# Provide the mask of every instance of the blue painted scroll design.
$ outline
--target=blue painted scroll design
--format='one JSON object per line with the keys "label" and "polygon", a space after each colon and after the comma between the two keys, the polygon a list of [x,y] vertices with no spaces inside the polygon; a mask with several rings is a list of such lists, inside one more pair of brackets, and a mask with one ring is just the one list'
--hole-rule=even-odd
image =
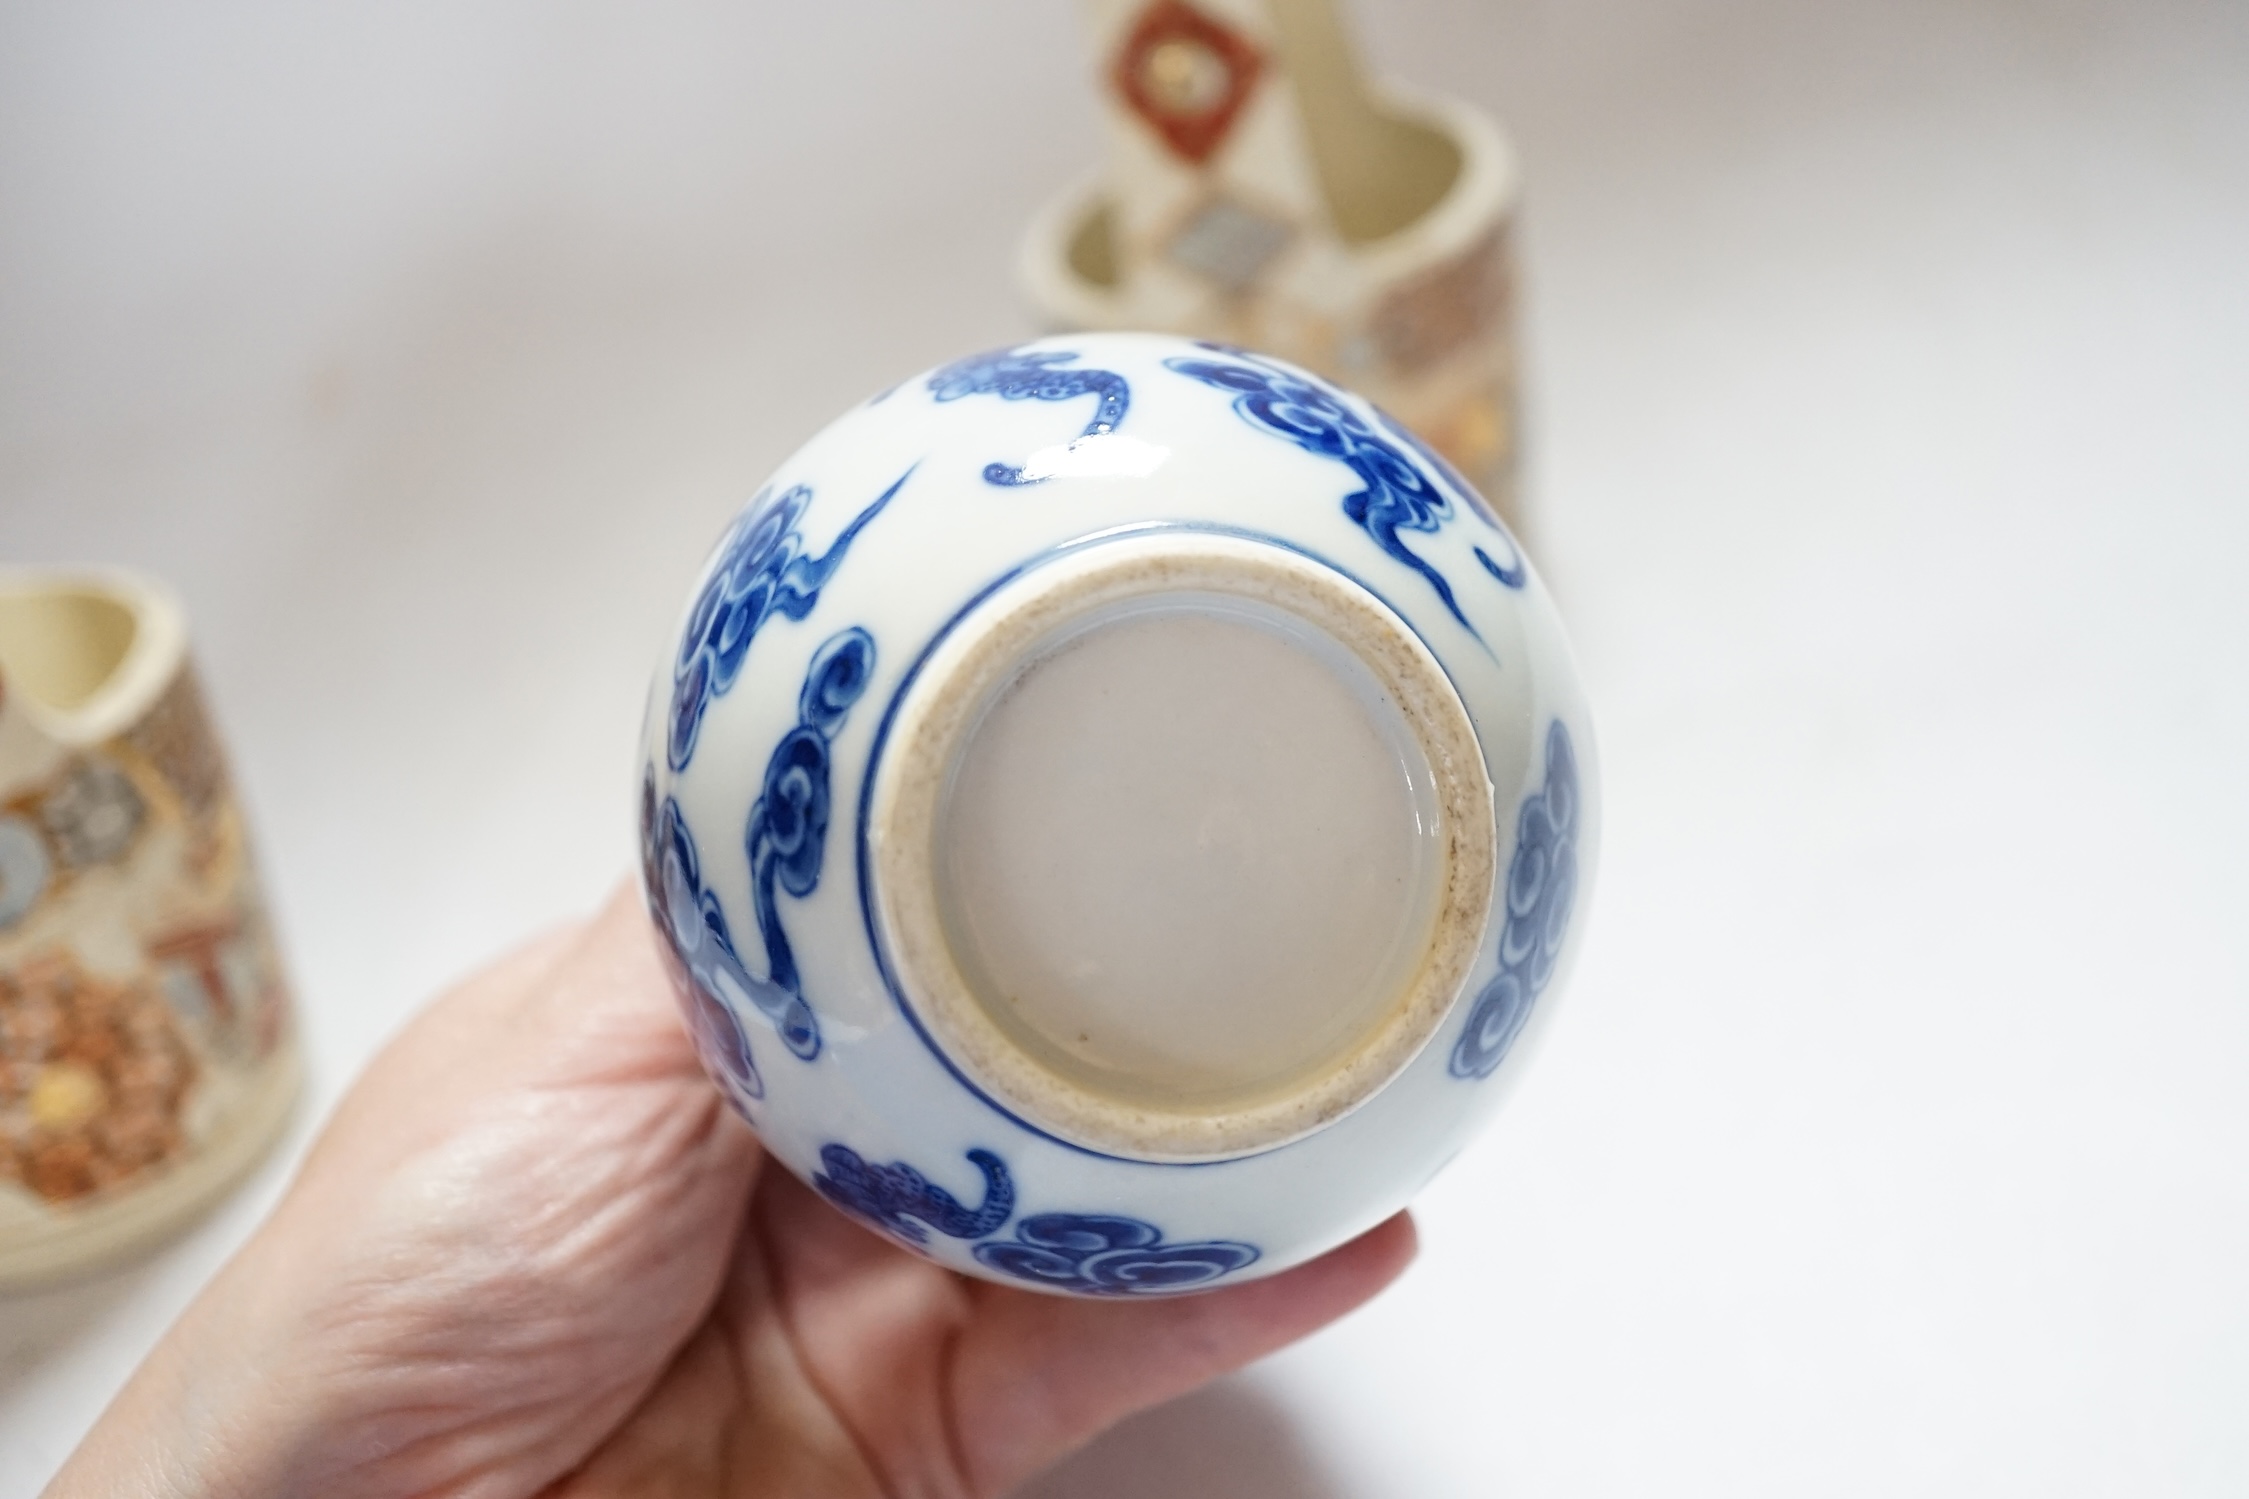
{"label": "blue painted scroll design", "polygon": [[696,845],[674,798],[657,801],[653,765],[644,775],[641,814],[643,888],[661,940],[658,948],[690,1032],[705,1065],[738,1105],[765,1097],[765,1087],[736,1008],[723,997],[727,991],[747,996],[750,984],[714,894],[703,887]]}
{"label": "blue painted scroll design", "polygon": [[1543,785],[1524,799],[1518,815],[1517,845],[1508,870],[1498,970],[1478,995],[1451,1057],[1448,1071],[1455,1077],[1475,1079],[1491,1075],[1527,1022],[1535,1001],[1550,980],[1566,936],[1577,884],[1580,786],[1573,746],[1566,727],[1555,719],[1546,738],[1546,771]]}
{"label": "blue painted scroll design", "polygon": [[744,975],[748,1001],[772,1021],[790,1050],[808,1061],[817,1055],[822,1044],[816,1018],[802,994],[801,979],[779,911],[777,888],[801,900],[815,892],[821,875],[832,805],[830,747],[851,706],[864,694],[873,670],[876,643],[866,630],[854,625],[830,637],[815,651],[799,694],[798,723],[785,734],[768,759],[760,795],[745,820],[744,847],[750,868],[752,900],[767,961],[765,978]]}
{"label": "blue painted scroll design", "polygon": [[1505,565],[1497,561],[1479,544],[1470,548],[1484,569],[1505,586],[1519,590],[1527,586],[1528,566],[1515,540],[1490,502],[1443,454],[1385,411],[1375,408],[1383,427],[1413,450],[1497,534],[1495,539],[1504,544],[1510,559]]}
{"label": "blue painted scroll design", "polygon": [[[973,395],[990,394],[1009,401],[1061,402],[1091,395],[1098,397],[1093,417],[1080,435],[1080,440],[1110,433],[1123,421],[1130,403],[1129,381],[1112,371],[1093,368],[1059,369],[1080,356],[1072,351],[1029,351],[1008,347],[971,356],[942,367],[929,377],[928,388],[936,402],[949,402]],[[982,470],[984,481],[998,487],[1020,486],[1042,482],[1038,477],[1026,477],[1023,467],[994,461]]]}
{"label": "blue painted scroll design", "polygon": [[[1223,345],[1205,344],[1218,358],[1175,356],[1164,361],[1169,369],[1233,395],[1236,412],[1252,425],[1347,467],[1362,486],[1342,499],[1344,513],[1388,555],[1425,578],[1455,619],[1474,634],[1447,578],[1407,545],[1400,532],[1436,533],[1456,513],[1447,488],[1458,493],[1504,537],[1506,533],[1470,484],[1422,443],[1385,419],[1380,430],[1352,407],[1339,390],[1315,378]],[[1526,575],[1510,540],[1511,566],[1499,565],[1480,546],[1474,549],[1483,566],[1505,586],[1522,588]]]}
{"label": "blue painted scroll design", "polygon": [[854,539],[900,490],[913,471],[911,467],[848,524],[822,556],[809,556],[799,525],[814,495],[805,485],[761,492],[746,508],[720,545],[718,560],[692,608],[681,640],[668,723],[668,761],[674,772],[685,769],[692,757],[703,718],[711,700],[731,690],[757,631],[776,613],[801,622],[811,611]]}
{"label": "blue painted scroll design", "polygon": [[1035,1284],[1087,1294],[1109,1296],[1158,1295],[1200,1288],[1259,1259],[1259,1250],[1247,1244],[1223,1240],[1165,1244],[1157,1227],[1139,1219],[1117,1215],[1042,1213],[1017,1222],[1013,1240],[992,1240],[976,1245],[973,1254],[984,1266]]}
{"label": "blue painted scroll design", "polygon": [[1156,1225],[1123,1215],[1050,1212],[1021,1218],[1011,1239],[991,1238],[1012,1218],[1018,1195],[1005,1160],[988,1149],[971,1149],[966,1156],[984,1178],[983,1200],[972,1209],[905,1162],[873,1165],[849,1147],[833,1142],[823,1145],[812,1185],[832,1202],[911,1247],[927,1248],[930,1230],[973,1244],[976,1261],[1001,1274],[1040,1286],[1095,1296],[1162,1295],[1201,1288],[1261,1258],[1255,1246],[1226,1240],[1166,1243]]}
{"label": "blue painted scroll design", "polygon": [[985,1178],[982,1204],[972,1210],[906,1163],[871,1164],[845,1145],[830,1143],[820,1149],[821,1169],[811,1183],[830,1201],[912,1246],[926,1246],[930,1229],[956,1239],[977,1239],[996,1231],[1013,1212],[1016,1190],[1004,1161],[990,1150],[971,1149],[966,1156]]}

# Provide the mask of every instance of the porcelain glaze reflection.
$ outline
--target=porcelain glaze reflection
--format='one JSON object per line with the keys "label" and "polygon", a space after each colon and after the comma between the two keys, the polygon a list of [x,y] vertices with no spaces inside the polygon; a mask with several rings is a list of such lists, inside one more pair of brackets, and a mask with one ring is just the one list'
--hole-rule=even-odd
{"label": "porcelain glaze reflection", "polygon": [[[652,694],[641,798],[643,883],[696,1040],[711,1070],[782,1162],[876,1232],[965,1273],[1069,1295],[1126,1296],[1188,1292],[1285,1270],[1383,1219],[1484,1123],[1521,1066],[1577,946],[1598,826],[1597,783],[1584,701],[1549,597],[1488,505],[1429,451],[1360,399],[1265,356],[1153,335],[1080,335],[972,356],[898,385],[821,432],[773,476],[706,565]],[[1366,666],[1367,713],[1402,715],[1441,790],[1415,792],[1436,887],[1429,941],[1462,954],[1449,979],[1342,1011],[1329,1075],[1211,1104],[1150,1089],[1194,1062],[1141,1025],[1123,1073],[1056,1074],[1008,1051],[1009,1025],[964,1030],[962,1018],[1030,1001],[989,987],[940,1003],[943,923],[911,919],[945,877],[928,844],[974,725],[1013,681],[1116,610],[1209,610],[1223,594],[1236,610],[1277,610]],[[1356,852],[1305,829],[1256,826],[1215,773],[1183,781],[1176,836],[1217,905],[1171,915],[1151,973],[1229,940],[1223,861],[1281,841],[1333,866],[1345,900]],[[1115,788],[1079,785],[1067,760],[1044,795],[1085,800],[1094,847],[1059,840],[1053,891],[1167,876],[1139,842],[1103,843],[1138,814],[1094,815]],[[1141,660],[1153,720],[1115,719],[1122,731],[1195,736],[1197,724],[1160,722],[1167,671],[1193,676],[1201,661]],[[1214,768],[1250,751],[1262,719],[1229,711]],[[1246,995],[1238,1034],[1249,1047],[1272,998]],[[1113,1085],[1123,1104],[1073,1113],[1070,1100]],[[1212,1119],[1255,1118],[1262,1132],[1190,1127],[1206,1106]],[[1097,921],[1140,921],[1124,898],[1087,907]],[[1222,681],[1182,690],[1182,703],[1225,701]],[[1075,984],[1066,954],[1026,970]],[[1149,630],[1147,640],[1191,640],[1193,630]]]}
{"label": "porcelain glaze reflection", "polygon": [[[1130,403],[1130,386],[1122,377],[1108,370],[1088,368],[1061,368],[1078,358],[1074,352],[1058,350],[1030,351],[1007,349],[978,354],[946,366],[927,378],[927,389],[936,401],[949,402],[973,395],[992,395],[1007,401],[1065,402],[1090,394],[1098,398],[1094,415],[1079,435],[1085,439],[1115,432]],[[1038,475],[1027,476],[1024,466],[992,462],[982,471],[986,482],[1003,487],[1038,482]]]}

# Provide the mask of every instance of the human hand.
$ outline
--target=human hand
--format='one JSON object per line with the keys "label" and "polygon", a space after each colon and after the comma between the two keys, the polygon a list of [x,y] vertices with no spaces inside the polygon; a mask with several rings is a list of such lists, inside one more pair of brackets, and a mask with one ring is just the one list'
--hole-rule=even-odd
{"label": "human hand", "polygon": [[638,903],[622,892],[595,920],[521,950],[436,1003],[385,1050],[347,1096],[275,1213],[166,1336],[55,1481],[49,1497],[458,1495],[953,1496],[997,1495],[1131,1412],[1170,1398],[1314,1330],[1379,1292],[1413,1256],[1413,1228],[1402,1214],[1328,1256],[1272,1278],[1175,1300],[1076,1302],[963,1278],[909,1254],[842,1215],[774,1165],[704,1077],[675,1010]]}

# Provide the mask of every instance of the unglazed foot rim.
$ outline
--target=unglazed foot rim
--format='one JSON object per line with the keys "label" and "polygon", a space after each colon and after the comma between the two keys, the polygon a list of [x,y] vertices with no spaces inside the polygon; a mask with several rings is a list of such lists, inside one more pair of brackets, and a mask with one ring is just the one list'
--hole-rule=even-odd
{"label": "unglazed foot rim", "polygon": [[[1101,541],[1062,553],[993,593],[939,643],[900,704],[869,804],[868,847],[874,912],[900,993],[926,1035],[957,1069],[1005,1110],[1069,1143],[1128,1159],[1171,1162],[1229,1159],[1269,1150],[1320,1130],[1372,1098],[1421,1052],[1449,1014],[1481,947],[1496,861],[1494,794],[1468,713],[1435,656],[1393,610],[1346,575],[1284,547],[1235,536],[1170,530]],[[948,781],[962,747],[995,697],[1056,632],[1100,611],[1167,596],[1220,595],[1296,618],[1350,652],[1395,705],[1427,764],[1438,827],[1432,854],[1429,938],[1418,962],[1379,1017],[1336,1061],[1283,1087],[1191,1106],[1124,1098],[1064,1075],[1001,1030],[957,959],[944,916],[938,840]]]}

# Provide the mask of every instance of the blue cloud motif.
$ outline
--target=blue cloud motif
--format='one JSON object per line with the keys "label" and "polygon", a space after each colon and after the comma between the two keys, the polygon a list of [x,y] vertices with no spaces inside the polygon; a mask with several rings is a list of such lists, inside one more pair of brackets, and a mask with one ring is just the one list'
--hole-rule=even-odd
{"label": "blue cloud motif", "polygon": [[652,766],[644,777],[641,816],[644,890],[661,939],[659,951],[691,1034],[708,1071],[737,1102],[764,1098],[765,1087],[737,1012],[719,996],[726,989],[745,994],[751,981],[740,963],[715,896],[702,887],[697,849],[675,801],[668,797],[657,803]]}
{"label": "blue cloud motif", "polygon": [[959,1239],[977,1239],[998,1229],[1014,1211],[1015,1188],[1005,1163],[991,1151],[972,1148],[966,1156],[985,1178],[983,1203],[972,1210],[903,1161],[884,1165],[871,1164],[845,1145],[829,1143],[819,1152],[823,1169],[814,1176],[812,1185],[832,1202],[913,1247],[926,1246],[929,1229]]}
{"label": "blue cloud motif", "polygon": [[1384,417],[1381,431],[1362,416],[1336,387],[1226,345],[1204,344],[1221,358],[1170,357],[1167,368],[1233,395],[1235,410],[1250,424],[1347,467],[1362,485],[1342,500],[1344,511],[1387,555],[1424,577],[1456,620],[1474,634],[1446,577],[1404,543],[1401,531],[1436,533],[1456,513],[1447,491],[1457,492],[1508,546],[1512,563],[1502,566],[1478,545],[1472,549],[1485,569],[1506,587],[1522,588],[1527,576],[1513,543],[1486,502],[1451,466],[1395,422]]}
{"label": "blue cloud motif", "polygon": [[1023,1218],[1009,1241],[990,1239],[1013,1215],[1018,1193],[1005,1161],[990,1149],[971,1149],[966,1156],[984,1178],[983,1202],[971,1209],[904,1161],[873,1165],[849,1147],[833,1142],[823,1145],[812,1185],[833,1203],[911,1247],[926,1248],[930,1231],[975,1243],[973,1253],[980,1263],[1007,1276],[1047,1287],[1100,1296],[1158,1295],[1198,1289],[1259,1259],[1260,1251],[1232,1240],[1166,1244],[1155,1225],[1122,1215],[1051,1212]]}
{"label": "blue cloud motif", "polygon": [[1499,945],[1499,968],[1477,998],[1448,1065],[1452,1076],[1483,1079],[1494,1071],[1526,1023],[1535,1002],[1551,978],[1567,932],[1576,890],[1580,784],[1569,732],[1557,718],[1550,726],[1546,741],[1546,772],[1543,785],[1526,798],[1519,811],[1516,850],[1510,863],[1505,892],[1506,914]]}
{"label": "blue cloud motif", "polygon": [[1526,562],[1506,524],[1484,496],[1443,454],[1385,411],[1375,408],[1382,426],[1415,453],[1496,533],[1496,540],[1505,546],[1509,560],[1505,565],[1495,560],[1480,544],[1470,548],[1484,569],[1505,586],[1519,590],[1525,587],[1529,578]]}
{"label": "blue cloud motif", "polygon": [[668,762],[674,771],[684,770],[692,758],[701,723],[711,700],[731,690],[755,635],[775,613],[800,622],[811,612],[825,583],[833,575],[854,539],[900,490],[913,471],[911,467],[846,526],[824,555],[809,556],[799,525],[814,496],[811,488],[799,484],[777,493],[769,489],[751,501],[720,544],[719,557],[690,612],[675,667],[675,680],[668,722]]}
{"label": "blue cloud motif", "polygon": [[1014,1239],[976,1244],[974,1254],[983,1265],[1031,1283],[1086,1294],[1109,1296],[1159,1295],[1201,1288],[1259,1259],[1259,1250],[1247,1244],[1222,1240],[1165,1244],[1156,1226],[1135,1218],[1113,1215],[1050,1212],[1027,1217],[1016,1225]]}
{"label": "blue cloud motif", "polygon": [[759,798],[749,811],[743,841],[750,867],[753,904],[767,960],[766,978],[746,978],[749,1001],[774,1021],[789,1049],[808,1061],[821,1049],[817,1022],[802,995],[801,980],[778,908],[777,888],[801,900],[815,892],[820,878],[832,806],[829,743],[871,679],[876,650],[872,635],[855,625],[832,636],[816,650],[799,694],[799,723],[786,734],[769,757]]}
{"label": "blue cloud motif", "polygon": [[[1062,369],[1080,356],[1070,351],[1025,352],[1014,347],[973,355],[940,368],[928,378],[928,389],[936,402],[950,402],[973,395],[988,394],[1010,401],[1060,402],[1091,395],[1098,397],[1094,415],[1081,433],[1081,439],[1110,433],[1123,421],[1130,402],[1129,381],[1112,371],[1092,368]],[[1026,478],[1023,468],[995,461],[983,468],[985,482],[1004,487],[1039,483],[1039,478]]]}

